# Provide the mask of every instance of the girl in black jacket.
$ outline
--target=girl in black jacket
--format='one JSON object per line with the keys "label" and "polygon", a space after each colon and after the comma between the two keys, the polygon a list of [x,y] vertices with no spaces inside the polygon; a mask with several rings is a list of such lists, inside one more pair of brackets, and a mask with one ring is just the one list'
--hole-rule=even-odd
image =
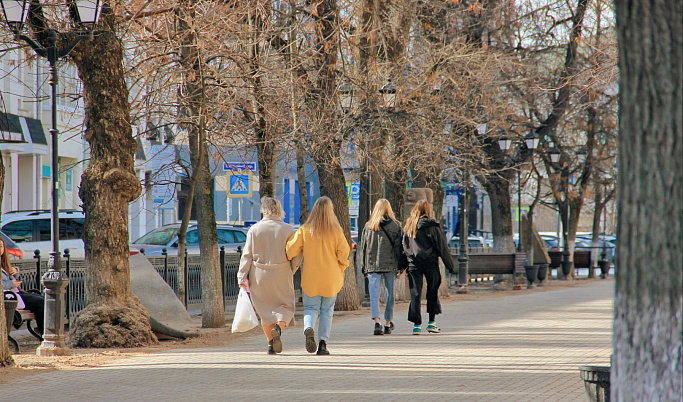
{"label": "girl in black jacket", "polygon": [[[394,287],[395,279],[400,277],[402,270],[398,266],[397,255],[402,254],[401,243],[402,231],[388,200],[382,198],[377,201],[374,207],[369,220],[363,229],[356,253],[356,264],[361,267],[362,273],[368,277],[372,318],[374,322],[374,335],[390,334],[394,326],[392,320],[395,301],[394,296]],[[386,323],[383,329],[381,325],[379,303],[382,284],[384,284],[385,300],[384,318]]]}
{"label": "girl in black jacket", "polygon": [[438,333],[442,331],[435,325],[435,316],[442,312],[438,296],[438,291],[441,281],[438,259],[441,258],[445,266],[450,272],[454,272],[454,266],[444,234],[439,224],[431,216],[432,212],[430,204],[425,200],[420,200],[415,204],[404,226],[404,233],[402,241],[403,250],[408,262],[408,274],[411,298],[408,316],[408,320],[414,323],[413,335],[419,335],[421,331],[421,296],[423,284],[423,276],[426,280],[427,288],[426,295],[429,320],[426,330],[431,333]]}

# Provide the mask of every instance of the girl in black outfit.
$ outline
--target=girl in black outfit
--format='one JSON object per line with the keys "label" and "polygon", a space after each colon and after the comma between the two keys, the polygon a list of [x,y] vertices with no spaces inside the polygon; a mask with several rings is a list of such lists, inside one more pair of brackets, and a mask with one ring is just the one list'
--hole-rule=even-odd
{"label": "girl in black outfit", "polygon": [[420,200],[414,206],[404,226],[404,235],[402,239],[403,249],[408,262],[408,274],[411,298],[408,316],[408,320],[414,323],[413,335],[419,335],[421,331],[421,296],[423,284],[423,276],[426,280],[427,288],[426,295],[429,320],[426,330],[431,333],[438,333],[442,331],[435,325],[435,316],[442,312],[438,296],[438,291],[441,281],[438,259],[441,258],[445,266],[450,272],[454,272],[454,266],[445,236],[439,224],[431,217],[432,213],[430,204],[425,200]]}
{"label": "girl in black outfit", "polygon": [[[18,269],[10,265],[9,255],[5,247],[4,241],[0,238],[0,266],[2,273],[3,290],[11,291],[17,289],[21,286],[22,281],[17,281],[15,277],[18,273]],[[39,334],[43,335],[44,313],[44,297],[38,294],[30,293],[19,290],[18,294],[21,298],[25,306],[25,309],[31,311],[34,315]]]}

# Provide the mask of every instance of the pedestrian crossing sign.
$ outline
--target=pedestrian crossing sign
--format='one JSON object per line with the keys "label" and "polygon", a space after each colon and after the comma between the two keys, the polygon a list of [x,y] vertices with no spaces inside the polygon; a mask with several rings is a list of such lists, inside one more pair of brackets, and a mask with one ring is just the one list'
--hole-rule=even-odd
{"label": "pedestrian crossing sign", "polygon": [[251,175],[249,171],[245,172],[227,172],[229,180],[228,183],[228,197],[241,197],[245,196],[250,197],[252,196],[252,188],[250,184],[251,180]]}

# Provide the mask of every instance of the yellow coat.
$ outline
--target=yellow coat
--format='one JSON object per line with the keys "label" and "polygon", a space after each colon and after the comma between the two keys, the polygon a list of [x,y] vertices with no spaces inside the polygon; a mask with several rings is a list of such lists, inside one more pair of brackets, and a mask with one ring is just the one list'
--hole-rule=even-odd
{"label": "yellow coat", "polygon": [[303,250],[303,262],[301,286],[307,296],[314,296],[333,297],[340,291],[344,283],[344,271],[349,265],[349,257],[350,247],[340,227],[335,235],[322,238],[312,238],[309,228],[302,225],[289,240],[286,245],[287,258],[291,260]]}

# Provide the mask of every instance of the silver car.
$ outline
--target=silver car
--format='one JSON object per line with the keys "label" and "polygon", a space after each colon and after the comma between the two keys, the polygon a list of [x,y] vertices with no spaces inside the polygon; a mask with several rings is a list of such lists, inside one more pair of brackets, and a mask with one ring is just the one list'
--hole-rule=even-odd
{"label": "silver car", "polygon": [[[153,230],[144,235],[132,243],[130,246],[132,253],[136,250],[142,252],[148,256],[157,256],[162,255],[162,250],[166,247],[168,255],[176,255],[178,251],[178,235],[181,224],[169,224]],[[218,247],[225,247],[225,251],[229,253],[241,252],[246,241],[247,228],[228,225],[217,225]],[[188,254],[200,254],[199,244],[198,230],[196,225],[190,225],[187,230],[186,237],[186,247]]]}

